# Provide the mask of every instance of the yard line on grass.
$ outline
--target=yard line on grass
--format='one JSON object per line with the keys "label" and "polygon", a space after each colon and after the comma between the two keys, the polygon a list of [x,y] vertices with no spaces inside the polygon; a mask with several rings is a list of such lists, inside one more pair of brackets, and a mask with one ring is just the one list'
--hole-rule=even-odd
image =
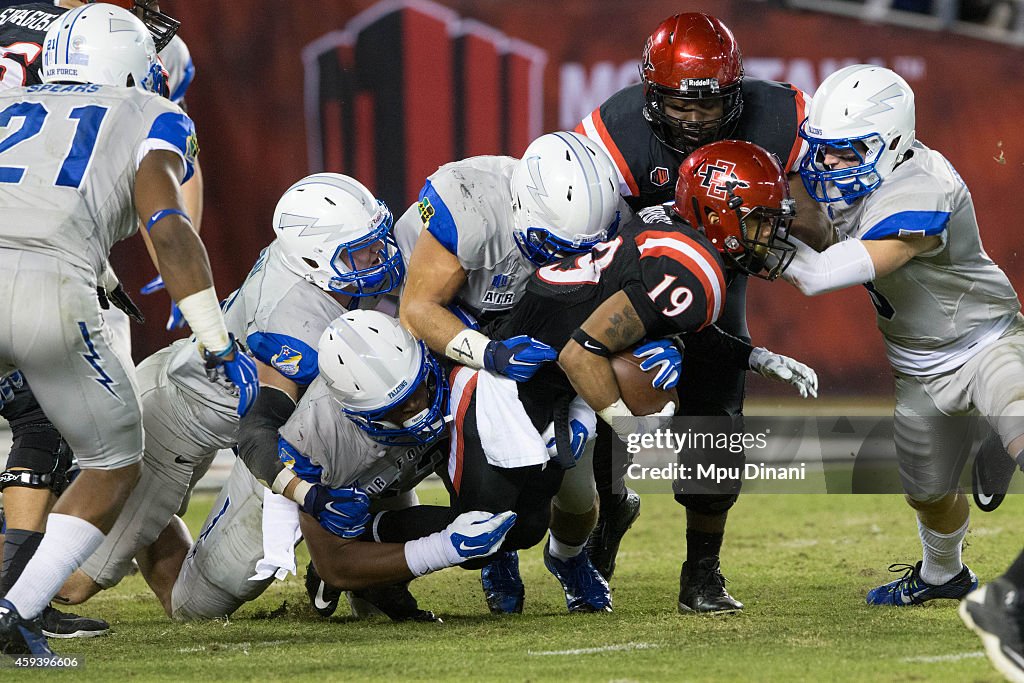
{"label": "yard line on grass", "polygon": [[985,651],[975,651],[947,655],[931,656],[920,656],[904,658],[899,661],[910,663],[939,663],[957,661],[968,659],[984,657]]}
{"label": "yard line on grass", "polygon": [[213,643],[209,645],[203,645],[190,647],[178,648],[177,652],[182,653],[190,653],[206,651],[211,648],[215,648],[215,651],[236,650],[242,650],[244,651],[252,649],[254,645],[258,647],[267,647],[285,644],[292,642],[287,640],[274,640],[272,641],[262,641],[254,643],[250,642],[232,643]]}
{"label": "yard line on grass", "polygon": [[605,652],[618,651],[652,649],[660,647],[658,644],[646,643],[634,643],[630,643],[590,648],[550,651],[536,651],[528,650],[527,654],[533,656],[557,656],[591,654]]}

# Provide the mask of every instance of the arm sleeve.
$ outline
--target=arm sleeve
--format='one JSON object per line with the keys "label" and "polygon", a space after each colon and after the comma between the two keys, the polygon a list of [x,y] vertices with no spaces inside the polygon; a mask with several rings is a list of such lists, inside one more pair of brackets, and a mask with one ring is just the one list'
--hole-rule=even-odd
{"label": "arm sleeve", "polygon": [[293,412],[296,405],[286,393],[274,387],[262,386],[254,404],[250,410],[240,421],[237,451],[239,457],[254,476],[269,486],[285,466],[278,454],[278,430],[288,419]]}
{"label": "arm sleeve", "polygon": [[874,263],[860,239],[849,239],[832,246],[822,252],[816,252],[794,238],[790,238],[797,243],[798,249],[792,261],[783,273],[783,278],[795,286],[805,295],[813,296],[869,282],[875,278]]}

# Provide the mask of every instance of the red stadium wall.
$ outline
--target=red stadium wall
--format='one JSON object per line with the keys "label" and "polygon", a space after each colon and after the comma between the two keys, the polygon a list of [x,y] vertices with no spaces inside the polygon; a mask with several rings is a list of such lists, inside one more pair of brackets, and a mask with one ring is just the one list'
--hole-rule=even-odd
{"label": "red stadium wall", "polygon": [[[388,201],[397,216],[414,197],[424,177],[440,164],[466,154],[520,153],[534,134],[570,127],[614,90],[636,80],[636,61],[648,32],[667,14],[699,8],[661,0],[624,5],[617,0],[518,0],[514,3],[448,0],[440,1],[298,0],[274,7],[231,0],[164,0],[163,6],[182,20],[181,34],[190,46],[198,74],[186,98],[199,133],[206,184],[203,238],[216,271],[218,291],[224,296],[242,280],[261,247],[271,239],[270,217],[280,192],[305,173],[325,169],[353,173]],[[904,75],[917,92],[918,138],[944,152],[972,189],[987,250],[1018,286],[1024,285],[1015,221],[1024,214],[1024,131],[1017,119],[1024,100],[1024,60],[1021,50],[958,36],[897,28],[781,9],[757,2],[708,0],[699,7],[720,17],[733,29],[745,55],[747,75],[788,81],[811,92],[829,72],[848,63],[868,61],[889,66]],[[755,283],[751,287],[748,316],[756,342],[798,357],[819,369],[823,392],[886,394],[892,388],[867,294],[857,290],[808,300],[784,283]],[[166,313],[166,298],[148,297],[142,302],[151,323],[135,330],[137,361],[168,341],[159,325]],[[122,268],[122,276],[135,290],[150,277],[150,267]],[[121,261],[145,262],[141,242],[119,246]],[[303,50],[307,61],[322,67],[314,83],[304,67]],[[758,393],[778,390],[758,382]]]}

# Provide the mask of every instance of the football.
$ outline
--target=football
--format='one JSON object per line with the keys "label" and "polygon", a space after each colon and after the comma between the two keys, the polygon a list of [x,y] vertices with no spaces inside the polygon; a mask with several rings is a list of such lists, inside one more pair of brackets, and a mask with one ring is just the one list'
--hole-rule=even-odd
{"label": "football", "polygon": [[639,368],[642,360],[633,355],[635,346],[616,353],[610,359],[614,375],[619,386],[623,401],[634,415],[650,415],[658,412],[670,401],[677,401],[676,389],[668,390],[657,389],[651,384],[657,373],[656,367],[647,372]]}

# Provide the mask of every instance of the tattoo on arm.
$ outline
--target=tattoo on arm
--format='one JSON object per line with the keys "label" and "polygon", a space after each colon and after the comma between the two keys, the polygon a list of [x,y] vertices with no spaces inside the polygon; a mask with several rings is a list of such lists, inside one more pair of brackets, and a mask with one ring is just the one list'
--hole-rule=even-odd
{"label": "tattoo on arm", "polygon": [[620,311],[611,315],[607,321],[611,324],[604,332],[614,348],[624,348],[630,345],[643,336],[645,332],[643,325],[632,306],[628,305]]}

